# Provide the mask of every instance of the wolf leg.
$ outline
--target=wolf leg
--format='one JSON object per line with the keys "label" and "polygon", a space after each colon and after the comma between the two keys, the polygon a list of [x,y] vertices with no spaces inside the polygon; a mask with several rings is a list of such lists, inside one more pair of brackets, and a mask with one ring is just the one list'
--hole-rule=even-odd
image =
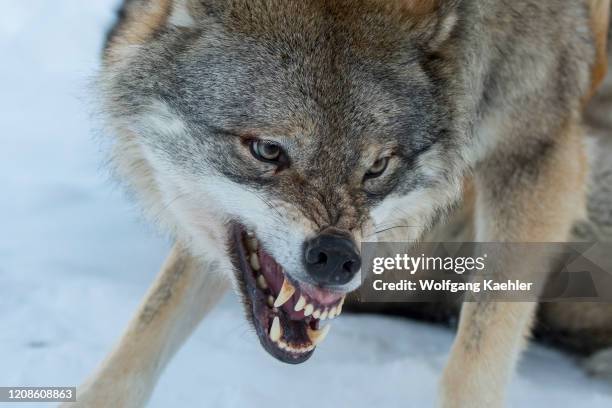
{"label": "wolf leg", "polygon": [[[497,153],[476,170],[475,179],[477,195],[476,218],[477,242],[561,242],[568,238],[573,221],[584,216],[585,208],[586,163],[580,129],[575,126],[568,126],[554,138],[539,137],[546,142],[532,144],[536,134],[530,133],[531,141],[522,146],[517,142]],[[530,329],[536,302],[496,302],[482,298],[476,302],[463,304],[458,332],[442,380],[441,402],[444,408],[454,407],[487,408],[504,406],[504,389],[509,381]],[[524,280],[542,280],[550,267],[550,255],[540,254],[503,254],[488,260],[487,268],[497,265],[497,271]]]}
{"label": "wolf leg", "polygon": [[595,377],[608,381],[612,383],[612,348],[608,348],[597,352],[588,358],[583,362],[583,366],[589,374]]}
{"label": "wolf leg", "polygon": [[209,312],[222,296],[229,285],[215,269],[216,263],[207,263],[190,255],[180,245],[175,245],[170,254],[157,279],[149,291],[118,345],[102,364],[93,377],[77,390],[77,403],[66,405],[77,407],[113,408],[118,407],[141,407],[145,405],[160,374],[165,366],[203,317]]}

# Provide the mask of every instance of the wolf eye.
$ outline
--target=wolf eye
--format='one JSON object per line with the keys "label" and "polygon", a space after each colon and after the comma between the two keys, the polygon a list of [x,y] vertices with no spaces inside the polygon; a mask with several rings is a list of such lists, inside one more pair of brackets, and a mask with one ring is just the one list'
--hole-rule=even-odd
{"label": "wolf eye", "polygon": [[365,176],[366,179],[376,178],[382,176],[386,170],[389,162],[389,157],[382,157],[384,158],[380,158],[370,167]]}
{"label": "wolf eye", "polygon": [[254,140],[250,142],[250,150],[252,155],[257,159],[261,161],[270,163],[279,164],[283,163],[285,156],[286,158],[283,148],[274,142],[263,140]]}

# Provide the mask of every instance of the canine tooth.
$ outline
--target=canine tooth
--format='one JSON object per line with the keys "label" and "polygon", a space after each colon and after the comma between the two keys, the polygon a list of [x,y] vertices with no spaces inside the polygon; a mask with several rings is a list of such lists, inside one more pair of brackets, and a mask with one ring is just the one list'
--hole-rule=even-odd
{"label": "canine tooth", "polygon": [[294,308],[294,311],[298,312],[302,310],[305,306],[306,304],[306,300],[304,296],[302,294],[299,299]]}
{"label": "canine tooth", "polygon": [[268,287],[267,281],[263,275],[259,275],[257,278],[257,282],[258,286],[262,289],[267,289]]}
{"label": "canine tooth", "polygon": [[314,330],[309,327],[307,328],[307,332],[308,336],[311,341],[315,346],[321,343],[325,338],[329,332],[330,328],[331,328],[331,324],[326,325],[326,326],[319,330]]}
{"label": "canine tooth", "polygon": [[317,309],[317,310],[314,311],[312,315],[315,319],[319,319],[321,315],[321,311]]}
{"label": "canine tooth", "polygon": [[280,324],[280,320],[278,316],[276,316],[273,321],[269,334],[272,341],[279,341],[282,335],[282,329]]}
{"label": "canine tooth", "polygon": [[274,304],[275,307],[279,307],[286,303],[293,295],[295,292],[295,288],[285,277],[282,287],[278,296]]}
{"label": "canine tooth", "polygon": [[250,255],[250,262],[251,266],[255,271],[259,271],[261,267],[259,262],[258,255],[254,253]]}
{"label": "canine tooth", "polygon": [[256,252],[258,249],[258,242],[256,238],[249,238],[247,242],[248,249],[252,252]]}
{"label": "canine tooth", "polygon": [[269,307],[273,307],[274,303],[274,299],[273,296],[268,296],[267,302],[269,306]]}
{"label": "canine tooth", "polygon": [[339,316],[341,314],[342,310],[346,297],[347,296],[343,296],[340,302],[337,307],[336,316]]}
{"label": "canine tooth", "polygon": [[304,313],[305,316],[310,316],[313,312],[314,310],[314,306],[311,304],[309,304],[305,306]]}
{"label": "canine tooth", "polygon": [[334,319],[337,315],[337,310],[338,310],[336,306],[335,306],[330,309],[328,317],[330,319]]}
{"label": "canine tooth", "polygon": [[325,309],[325,310],[321,315],[320,319],[322,320],[326,320],[327,319],[329,314],[329,310],[327,309]]}

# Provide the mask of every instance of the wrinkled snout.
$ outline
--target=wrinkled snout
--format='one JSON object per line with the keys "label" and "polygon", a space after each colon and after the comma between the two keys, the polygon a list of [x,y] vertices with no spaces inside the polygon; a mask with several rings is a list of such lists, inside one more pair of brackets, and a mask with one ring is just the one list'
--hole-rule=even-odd
{"label": "wrinkled snout", "polygon": [[354,241],[350,235],[339,230],[331,229],[326,229],[318,235],[304,243],[304,255],[303,259],[306,271],[313,279],[317,283],[322,286],[335,286],[344,285],[350,282],[361,268],[361,259],[359,251]]}

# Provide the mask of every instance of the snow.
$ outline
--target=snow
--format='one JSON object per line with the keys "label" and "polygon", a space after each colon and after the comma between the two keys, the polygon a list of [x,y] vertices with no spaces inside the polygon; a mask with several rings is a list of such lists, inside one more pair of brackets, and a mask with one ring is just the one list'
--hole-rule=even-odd
{"label": "snow", "polygon": [[[161,263],[169,244],[141,221],[137,210],[111,182],[105,172],[91,112],[92,98],[88,84],[95,71],[103,33],[113,17],[116,1],[48,0],[1,0],[0,27],[0,119],[2,134],[0,141],[0,222],[3,232],[0,242],[0,386],[70,386],[79,384],[106,354],[120,334]],[[229,295],[185,345],[164,373],[150,403],[151,407],[185,406],[244,407],[282,406],[301,407],[433,406],[437,382],[452,341],[452,333],[444,328],[394,318],[343,315],[310,361],[300,366],[286,366],[274,360],[263,351],[243,317],[234,295]],[[540,346],[532,346],[524,357],[509,393],[511,406],[550,406],[612,407],[612,386],[587,378],[570,357]]]}

